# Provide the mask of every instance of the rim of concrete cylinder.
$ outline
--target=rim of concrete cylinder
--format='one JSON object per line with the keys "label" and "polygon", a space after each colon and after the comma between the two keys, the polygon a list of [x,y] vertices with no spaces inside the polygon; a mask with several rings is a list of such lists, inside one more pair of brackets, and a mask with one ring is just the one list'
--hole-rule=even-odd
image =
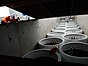
{"label": "rim of concrete cylinder", "polygon": [[55,26],[54,29],[65,29],[67,27],[61,27]]}
{"label": "rim of concrete cylinder", "polygon": [[[64,43],[64,39],[63,39],[59,37],[47,37],[49,38],[44,38],[40,40],[39,41],[38,43],[43,46],[50,46],[48,47],[52,46],[59,45]],[[60,41],[57,45],[57,43],[53,45],[44,45],[46,44],[41,42],[43,41],[50,40],[51,39],[55,39],[53,40],[57,39],[61,41],[61,43]],[[50,43],[52,43],[51,41]],[[55,40],[55,42],[56,42],[56,41]]]}
{"label": "rim of concrete cylinder", "polygon": [[67,56],[79,59],[88,59],[88,57],[80,57],[67,54],[62,50],[62,47],[69,44],[69,45],[74,44],[80,44],[84,45],[84,44],[88,46],[88,43],[82,42],[67,42],[69,43],[65,43],[61,45],[60,44],[59,50],[59,54],[61,52],[63,54]]}
{"label": "rim of concrete cylinder", "polygon": [[[39,52],[42,51],[43,52],[43,51],[47,53],[47,52],[50,52],[51,51],[51,49],[37,49],[37,50],[32,50],[24,55],[24,56],[22,56],[22,58],[29,58],[27,57],[31,53],[31,54],[35,52]],[[54,58],[54,56],[57,56],[57,57],[55,57],[56,60],[58,60],[58,55],[60,54],[58,52],[55,52],[55,54],[53,55],[48,56],[49,58],[50,56],[53,58]],[[39,57],[44,57],[44,55]],[[32,58],[32,59],[35,59],[35,58]],[[37,55],[37,56],[39,56]],[[45,56],[46,57],[46,56]],[[56,59],[57,58],[57,59]]]}
{"label": "rim of concrete cylinder", "polygon": [[77,24],[68,24],[65,26],[80,26]]}
{"label": "rim of concrete cylinder", "polygon": [[61,22],[57,25],[66,25],[66,22]]}
{"label": "rim of concrete cylinder", "polygon": [[71,18],[69,18],[69,21],[75,21],[75,19]]}
{"label": "rim of concrete cylinder", "polygon": [[57,25],[54,27],[66,27],[66,25]]}
{"label": "rim of concrete cylinder", "polygon": [[73,31],[79,33],[79,32],[82,33],[84,31],[80,29],[67,29],[66,32]]}
{"label": "rim of concrete cylinder", "polygon": [[66,30],[78,29],[80,28],[66,28]]}
{"label": "rim of concrete cylinder", "polygon": [[63,32],[64,34],[65,30],[53,29],[50,30],[53,32]]}
{"label": "rim of concrete cylinder", "polygon": [[78,24],[74,22],[69,22],[71,21],[67,22],[67,25],[73,24],[74,25]]}
{"label": "rim of concrete cylinder", "polygon": [[68,23],[77,23],[73,21],[72,21],[68,21]]}
{"label": "rim of concrete cylinder", "polygon": [[67,27],[74,26],[79,26],[76,24],[66,24]]}
{"label": "rim of concrete cylinder", "polygon": [[47,33],[47,35],[54,34],[54,35],[57,34],[64,34],[64,32],[51,32]]}
{"label": "rim of concrete cylinder", "polygon": [[63,16],[61,17],[60,18],[60,19],[64,19],[67,18]]}
{"label": "rim of concrete cylinder", "polygon": [[24,58],[25,57],[30,53],[32,53],[40,51],[50,51],[50,49],[38,49],[36,50],[32,50],[27,53],[22,57]]}
{"label": "rim of concrete cylinder", "polygon": [[76,24],[76,23],[72,21],[68,21],[67,24]]}
{"label": "rim of concrete cylinder", "polygon": [[68,24],[67,22],[66,26],[79,26],[76,24]]}
{"label": "rim of concrete cylinder", "polygon": [[65,33],[63,32],[49,32],[49,34],[48,32],[46,36],[49,37],[63,37],[61,36]]}
{"label": "rim of concrete cylinder", "polygon": [[73,40],[74,39],[69,39],[64,36],[68,36],[75,35],[83,36],[83,38],[79,39],[77,39],[77,41],[80,40],[88,39],[88,36],[86,34],[74,33],[69,34],[71,33],[67,34],[64,34],[62,37],[65,39],[69,40]]}
{"label": "rim of concrete cylinder", "polygon": [[66,28],[78,28],[79,29],[81,27],[77,26],[66,26]]}
{"label": "rim of concrete cylinder", "polygon": [[66,24],[59,24],[55,25],[56,27],[61,26],[66,26]]}
{"label": "rim of concrete cylinder", "polygon": [[65,27],[54,27],[54,29],[59,30],[65,30],[67,28]]}
{"label": "rim of concrete cylinder", "polygon": [[62,21],[66,21],[64,17],[63,19],[59,20]]}
{"label": "rim of concrete cylinder", "polygon": [[66,31],[70,31],[74,30],[75,32],[75,30],[80,31],[84,31],[82,29],[78,29],[74,28],[75,29],[66,29]]}

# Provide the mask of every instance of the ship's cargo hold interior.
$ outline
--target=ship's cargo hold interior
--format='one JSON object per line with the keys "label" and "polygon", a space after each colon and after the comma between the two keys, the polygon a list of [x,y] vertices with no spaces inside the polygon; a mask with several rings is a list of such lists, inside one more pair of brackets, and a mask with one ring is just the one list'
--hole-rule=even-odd
{"label": "ship's cargo hold interior", "polygon": [[45,65],[51,65],[58,66],[56,65],[63,66],[68,66],[75,65],[84,66],[88,66],[88,7],[87,0],[46,0],[0,0],[0,66],[14,66],[21,65],[25,66],[40,65],[38,66]]}

